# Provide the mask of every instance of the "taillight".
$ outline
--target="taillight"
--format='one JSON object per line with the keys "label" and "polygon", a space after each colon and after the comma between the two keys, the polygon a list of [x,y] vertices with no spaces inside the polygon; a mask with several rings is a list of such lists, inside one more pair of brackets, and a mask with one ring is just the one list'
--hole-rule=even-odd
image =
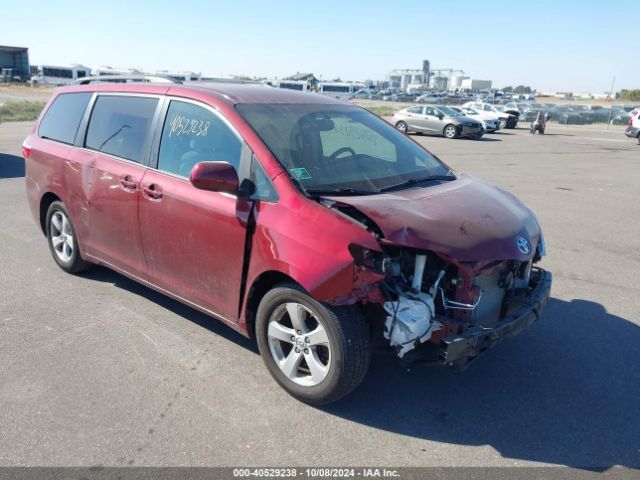
{"label": "taillight", "polygon": [[29,158],[31,151],[31,147],[26,144],[23,144],[22,147],[22,153],[24,158],[27,159]]}
{"label": "taillight", "polygon": [[632,116],[629,120],[628,125],[631,126],[633,121],[633,117]]}

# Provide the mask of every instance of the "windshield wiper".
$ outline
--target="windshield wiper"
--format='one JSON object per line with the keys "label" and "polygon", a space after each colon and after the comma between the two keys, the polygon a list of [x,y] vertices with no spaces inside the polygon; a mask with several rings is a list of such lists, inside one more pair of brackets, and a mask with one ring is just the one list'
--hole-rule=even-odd
{"label": "windshield wiper", "polygon": [[453,175],[434,175],[426,177],[415,179],[411,179],[401,183],[396,184],[381,188],[379,192],[384,192],[401,188],[406,186],[410,186],[423,183],[434,181],[452,181],[457,179],[457,177]]}
{"label": "windshield wiper", "polygon": [[359,190],[351,188],[338,188],[336,189],[305,189],[305,192],[312,195],[370,195],[374,194],[379,193],[378,191],[364,190]]}

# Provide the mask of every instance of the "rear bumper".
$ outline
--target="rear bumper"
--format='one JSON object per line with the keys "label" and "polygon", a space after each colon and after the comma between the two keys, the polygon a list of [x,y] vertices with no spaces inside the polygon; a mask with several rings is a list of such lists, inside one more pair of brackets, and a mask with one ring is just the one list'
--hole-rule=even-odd
{"label": "rear bumper", "polygon": [[445,364],[451,364],[458,363],[463,365],[501,342],[505,339],[521,332],[527,328],[537,320],[549,299],[552,281],[552,274],[541,269],[534,272],[538,274],[535,279],[533,271],[532,278],[533,290],[525,299],[522,305],[517,311],[505,318],[487,327],[477,326],[467,329],[463,334],[446,337],[441,340],[440,344],[439,361]]}
{"label": "rear bumper", "polygon": [[629,137],[636,138],[638,137],[640,132],[640,128],[634,127],[629,125],[625,131],[625,135]]}

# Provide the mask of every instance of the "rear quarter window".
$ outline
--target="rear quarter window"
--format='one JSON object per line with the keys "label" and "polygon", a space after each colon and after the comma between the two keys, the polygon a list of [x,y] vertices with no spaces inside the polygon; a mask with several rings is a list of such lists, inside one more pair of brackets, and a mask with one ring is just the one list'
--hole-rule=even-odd
{"label": "rear quarter window", "polygon": [[76,93],[62,94],[56,97],[50,107],[45,114],[38,128],[38,134],[40,137],[68,144],[73,144],[82,118],[91,97],[93,93],[88,92],[84,93]]}

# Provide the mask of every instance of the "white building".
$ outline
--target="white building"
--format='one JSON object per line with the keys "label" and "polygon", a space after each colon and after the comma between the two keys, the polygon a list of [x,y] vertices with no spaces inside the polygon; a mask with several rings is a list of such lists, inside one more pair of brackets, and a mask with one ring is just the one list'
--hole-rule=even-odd
{"label": "white building", "polygon": [[450,90],[454,90],[461,89],[462,87],[462,81],[467,80],[471,77],[465,76],[459,73],[452,76],[450,81],[449,88]]}
{"label": "white building", "polygon": [[469,78],[462,80],[461,89],[478,90],[490,90],[492,86],[492,80],[481,80]]}
{"label": "white building", "polygon": [[421,84],[425,83],[424,72],[420,69],[399,69],[389,72],[386,76],[386,80],[391,88],[398,88],[405,91],[409,85],[416,84]]}

